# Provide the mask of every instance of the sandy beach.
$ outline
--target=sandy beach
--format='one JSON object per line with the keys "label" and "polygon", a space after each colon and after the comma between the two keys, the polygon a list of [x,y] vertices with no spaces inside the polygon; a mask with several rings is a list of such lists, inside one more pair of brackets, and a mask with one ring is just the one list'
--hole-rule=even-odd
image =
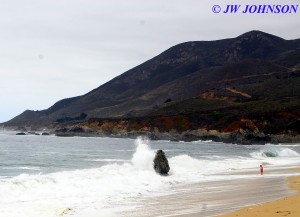
{"label": "sandy beach", "polygon": [[281,199],[274,201],[266,203],[248,207],[242,209],[231,213],[229,214],[218,216],[221,217],[237,217],[235,216],[244,217],[273,217],[280,216],[299,217],[300,215],[300,176],[294,176],[288,178],[288,184],[290,188],[291,189],[295,191],[296,195],[285,197]]}
{"label": "sandy beach", "polygon": [[[300,170],[280,169],[274,169],[262,176],[255,175],[255,171],[247,173],[236,173],[228,176],[238,176],[237,179],[220,180],[198,183],[176,187],[173,194],[147,198],[136,204],[137,209],[123,213],[121,216],[141,216],[146,217],[155,216],[200,217],[209,217],[213,216],[224,217],[231,217],[242,216],[251,217],[260,216],[264,217],[285,216],[299,216],[299,208],[300,197],[299,192],[295,196],[295,192],[300,190],[300,178],[299,174]],[[287,186],[287,179],[289,183]]]}

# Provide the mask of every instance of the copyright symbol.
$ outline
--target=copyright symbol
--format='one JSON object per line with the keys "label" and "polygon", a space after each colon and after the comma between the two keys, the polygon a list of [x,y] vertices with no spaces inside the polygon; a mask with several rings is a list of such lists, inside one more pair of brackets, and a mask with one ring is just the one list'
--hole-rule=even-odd
{"label": "copyright symbol", "polygon": [[212,8],[212,11],[215,13],[220,13],[221,9],[222,8],[218,5],[214,5]]}

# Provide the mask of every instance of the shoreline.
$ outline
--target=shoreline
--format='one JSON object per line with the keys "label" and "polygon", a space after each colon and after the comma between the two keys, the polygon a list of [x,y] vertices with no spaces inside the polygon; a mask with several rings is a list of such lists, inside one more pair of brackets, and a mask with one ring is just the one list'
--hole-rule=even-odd
{"label": "shoreline", "polygon": [[132,217],[136,216],[145,217],[157,216],[164,217],[168,216],[185,217],[211,217],[215,216],[226,217],[235,217],[235,215],[225,216],[221,216],[227,213],[230,213],[248,206],[254,206],[254,204],[260,204],[288,197],[294,193],[286,184],[286,177],[292,176],[296,175],[300,177],[300,170],[293,170],[281,168],[276,168],[262,176],[257,175],[256,171],[248,171],[243,173],[239,172],[230,174],[220,174],[220,180],[208,181],[201,182],[174,187],[170,195],[155,196],[142,199],[134,204],[136,209],[119,214],[121,216]]}
{"label": "shoreline", "polygon": [[[294,191],[294,194],[277,200],[252,206],[245,207],[236,211],[224,215],[220,215],[216,217],[234,217],[238,216],[243,217],[251,217],[255,216],[260,217],[266,217],[283,216],[296,217],[300,216],[300,176],[292,176],[287,178],[287,184],[290,189]],[[300,171],[299,167],[298,169],[293,168],[293,170]]]}
{"label": "shoreline", "polygon": [[257,135],[246,133],[242,134],[239,132],[221,132],[214,130],[207,130],[203,129],[197,130],[191,130],[180,132],[172,131],[168,132],[150,131],[121,131],[117,133],[108,133],[100,131],[89,129],[89,130],[79,127],[75,128],[65,128],[57,130],[53,129],[30,131],[25,131],[13,129],[9,129],[5,128],[0,130],[5,131],[9,131],[16,132],[16,134],[24,136],[33,134],[38,135],[46,132],[47,135],[54,135],[58,137],[99,137],[120,138],[124,138],[135,139],[138,137],[142,136],[154,141],[159,140],[166,140],[178,142],[183,141],[183,142],[206,141],[221,142],[229,144],[249,145],[282,144],[300,144],[300,135],[276,134],[261,135]]}

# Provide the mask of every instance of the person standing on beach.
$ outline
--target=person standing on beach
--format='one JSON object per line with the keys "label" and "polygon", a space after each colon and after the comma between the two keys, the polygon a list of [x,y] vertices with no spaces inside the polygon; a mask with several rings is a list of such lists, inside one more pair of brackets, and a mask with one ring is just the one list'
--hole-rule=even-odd
{"label": "person standing on beach", "polygon": [[260,174],[263,175],[264,170],[262,165],[260,165]]}

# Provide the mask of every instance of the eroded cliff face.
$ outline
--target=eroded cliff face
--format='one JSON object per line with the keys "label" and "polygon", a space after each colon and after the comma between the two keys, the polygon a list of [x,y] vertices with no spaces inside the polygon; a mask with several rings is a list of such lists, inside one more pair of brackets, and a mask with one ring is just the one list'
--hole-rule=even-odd
{"label": "eroded cliff face", "polygon": [[141,135],[149,137],[151,139],[163,139],[179,141],[210,140],[230,143],[247,144],[260,144],[286,142],[300,142],[300,120],[300,112],[283,112],[275,114],[262,114],[256,117],[242,117],[226,121],[225,127],[218,127],[212,122],[200,122],[195,118],[195,114],[187,115],[181,115],[137,118],[123,119],[94,119],[81,123],[61,128],[56,130],[56,135],[61,136],[101,136],[124,137],[129,137],[134,138]]}

